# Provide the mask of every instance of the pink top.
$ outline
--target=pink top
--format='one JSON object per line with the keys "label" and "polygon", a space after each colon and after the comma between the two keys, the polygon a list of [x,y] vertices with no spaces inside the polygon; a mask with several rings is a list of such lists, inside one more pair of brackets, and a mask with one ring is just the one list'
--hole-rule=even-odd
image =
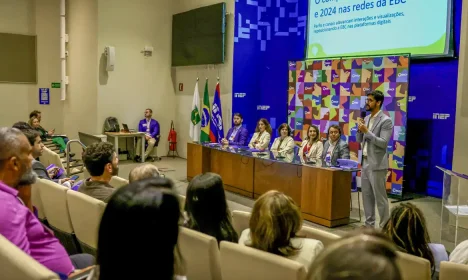
{"label": "pink top", "polygon": [[49,230],[45,228],[29,209],[22,204],[17,196],[19,192],[0,181],[0,233],[12,243],[53,272],[69,275],[69,274],[75,270],[65,249]]}

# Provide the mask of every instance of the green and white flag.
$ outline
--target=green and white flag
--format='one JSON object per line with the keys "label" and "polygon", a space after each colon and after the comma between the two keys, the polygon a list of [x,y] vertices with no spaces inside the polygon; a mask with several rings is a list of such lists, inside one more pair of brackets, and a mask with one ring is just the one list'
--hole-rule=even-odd
{"label": "green and white flag", "polygon": [[195,86],[193,99],[192,104],[190,128],[189,134],[192,141],[197,142],[199,141],[200,136],[201,122],[199,106],[200,102],[198,83],[198,81],[197,81]]}

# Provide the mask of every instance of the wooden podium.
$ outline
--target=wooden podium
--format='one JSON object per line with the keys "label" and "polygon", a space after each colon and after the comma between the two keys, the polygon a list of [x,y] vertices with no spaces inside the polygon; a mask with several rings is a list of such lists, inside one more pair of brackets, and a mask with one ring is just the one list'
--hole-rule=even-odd
{"label": "wooden podium", "polygon": [[304,219],[328,227],[333,227],[349,223],[352,173],[347,171],[336,169],[319,167],[260,158],[249,155],[240,154],[204,146],[188,142],[187,147],[188,152],[187,161],[187,176],[188,180],[199,174],[206,172],[213,172],[218,174],[222,177],[226,190],[251,198],[257,198],[264,193],[270,190],[277,190],[283,192],[292,198],[300,207]]}

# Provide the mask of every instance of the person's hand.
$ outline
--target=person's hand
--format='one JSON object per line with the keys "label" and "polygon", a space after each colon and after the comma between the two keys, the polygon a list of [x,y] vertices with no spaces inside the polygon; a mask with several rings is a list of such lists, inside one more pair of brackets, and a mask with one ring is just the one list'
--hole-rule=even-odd
{"label": "person's hand", "polygon": [[59,169],[55,167],[53,168],[52,168],[47,171],[50,178],[52,178],[56,176],[58,170]]}
{"label": "person's hand", "polygon": [[73,271],[73,272],[68,275],[68,278],[72,278],[72,277],[84,272],[85,272],[94,268],[95,266],[93,265],[86,268],[82,269],[77,269]]}
{"label": "person's hand", "polygon": [[358,128],[360,132],[364,133],[364,134],[368,132],[368,129],[366,125],[362,122],[361,121],[358,125]]}
{"label": "person's hand", "polygon": [[221,140],[222,144],[227,145],[229,144],[228,140],[224,138]]}
{"label": "person's hand", "polygon": [[61,182],[65,182],[70,181],[70,178],[65,178],[61,179]]}
{"label": "person's hand", "polygon": [[55,129],[51,129],[53,130],[49,130],[48,133],[49,135],[53,135],[55,133]]}
{"label": "person's hand", "polygon": [[145,135],[145,138],[147,141],[151,139],[151,137],[147,135]]}

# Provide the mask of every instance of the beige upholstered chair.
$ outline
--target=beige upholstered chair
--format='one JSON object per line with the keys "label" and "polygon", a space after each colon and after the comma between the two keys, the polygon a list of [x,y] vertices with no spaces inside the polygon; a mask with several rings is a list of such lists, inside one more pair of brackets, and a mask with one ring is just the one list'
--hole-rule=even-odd
{"label": "beige upholstered chair", "polygon": [[40,195],[40,188],[37,184],[32,185],[31,190],[31,199],[32,205],[36,208],[38,212],[38,216],[41,221],[42,221],[46,220],[46,216],[45,216],[43,204]]}
{"label": "beige upholstered chair", "polygon": [[182,257],[186,264],[187,279],[194,280],[221,280],[220,259],[217,240],[213,237],[187,228],[180,227],[179,237],[178,242]]}
{"label": "beige upholstered chair", "polygon": [[468,279],[468,265],[442,261],[440,265],[440,270],[439,279],[442,280],[464,280]]}
{"label": "beige upholstered chair", "polygon": [[232,211],[232,220],[233,226],[235,230],[238,234],[240,236],[243,230],[248,229],[249,227],[249,223],[251,214],[250,212],[240,211],[234,210],[236,211]]}
{"label": "beige upholstered chair", "polygon": [[[304,225],[299,233],[305,236],[303,237],[319,240],[323,243],[324,247],[328,246],[340,238],[340,236],[321,230],[305,226]],[[242,211],[236,211],[238,210],[232,212],[232,218],[233,226],[236,231],[240,236],[243,230],[249,228],[249,224],[251,213]]]}
{"label": "beige upholstered chair", "polygon": [[117,189],[129,184],[129,181],[123,178],[117,176],[113,176],[110,182],[109,183],[111,186]]}
{"label": "beige upholstered chair", "polygon": [[226,242],[222,241],[220,246],[221,260],[221,268],[223,280],[281,280],[304,280],[306,276],[306,269],[301,263],[279,256],[252,248],[234,243]]}
{"label": "beige upholstered chair", "polygon": [[304,225],[298,234],[303,235],[307,238],[319,240],[322,242],[325,248],[340,239],[340,236],[318,229],[312,228]]}
{"label": "beige upholstered chair", "polygon": [[3,280],[21,280],[25,279],[32,280],[60,280],[59,276],[51,271],[35,260],[13,244],[2,235],[0,235],[0,278]]}
{"label": "beige upholstered chair", "polygon": [[98,233],[100,222],[106,206],[104,202],[96,199],[85,194],[70,190],[67,193],[67,199],[70,217],[77,238],[84,252],[95,255],[98,242]]}
{"label": "beige upholstered chair", "polygon": [[69,254],[75,254],[79,251],[74,234],[74,230],[71,221],[68,208],[67,199],[67,194],[68,188],[51,181],[43,179],[37,179],[35,186],[39,186],[39,192],[43,207],[44,212],[50,226],[54,231],[56,236],[64,246]]}
{"label": "beige upholstered chair", "polygon": [[423,258],[400,252],[397,252],[397,265],[399,266],[403,280],[431,280],[431,269],[430,262]]}

